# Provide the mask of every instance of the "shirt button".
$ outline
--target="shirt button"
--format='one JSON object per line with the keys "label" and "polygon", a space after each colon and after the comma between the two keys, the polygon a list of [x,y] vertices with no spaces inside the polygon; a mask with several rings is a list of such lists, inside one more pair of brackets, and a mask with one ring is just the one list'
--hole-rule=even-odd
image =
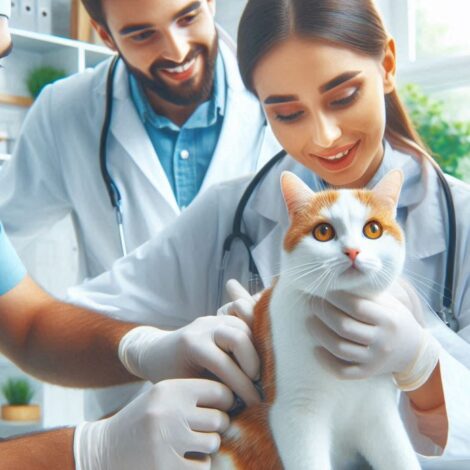
{"label": "shirt button", "polygon": [[184,160],[187,160],[188,159],[190,155],[188,150],[182,150],[180,153],[180,157]]}

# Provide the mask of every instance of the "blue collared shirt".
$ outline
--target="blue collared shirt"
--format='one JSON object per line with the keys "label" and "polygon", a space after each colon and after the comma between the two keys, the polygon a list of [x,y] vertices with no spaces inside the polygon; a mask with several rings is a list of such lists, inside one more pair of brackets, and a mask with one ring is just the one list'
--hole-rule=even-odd
{"label": "blue collared shirt", "polygon": [[185,208],[194,198],[200,189],[215,150],[222,127],[226,101],[226,81],[223,60],[219,52],[216,62],[213,93],[210,100],[200,104],[182,127],[178,126],[165,117],[157,114],[152,108],[140,86],[134,76],[130,74],[130,90],[132,99],[158,156],[173,190],[177,202],[180,208]]}

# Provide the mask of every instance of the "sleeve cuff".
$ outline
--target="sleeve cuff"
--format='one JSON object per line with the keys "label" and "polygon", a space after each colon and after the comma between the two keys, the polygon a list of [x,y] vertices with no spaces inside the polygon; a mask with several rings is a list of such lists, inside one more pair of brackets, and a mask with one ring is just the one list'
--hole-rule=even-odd
{"label": "sleeve cuff", "polygon": [[0,223],[0,295],[4,295],[19,284],[23,279],[27,273],[25,268],[10,242],[4,231],[3,227]]}

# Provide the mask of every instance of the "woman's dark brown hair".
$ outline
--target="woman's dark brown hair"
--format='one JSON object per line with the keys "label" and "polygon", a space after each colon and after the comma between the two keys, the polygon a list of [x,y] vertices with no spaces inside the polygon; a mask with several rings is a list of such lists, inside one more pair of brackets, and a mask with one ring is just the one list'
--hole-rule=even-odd
{"label": "woman's dark brown hair", "polygon": [[[293,36],[305,39],[324,40],[375,58],[380,58],[385,50],[389,38],[373,0],[249,0],[242,16],[238,31],[238,60],[242,78],[247,88],[254,93],[253,78],[254,69],[259,62],[273,47]],[[424,144],[414,128],[397,92],[397,90],[385,96],[387,116],[385,134],[386,139],[395,147],[412,154],[421,154],[426,152]]]}

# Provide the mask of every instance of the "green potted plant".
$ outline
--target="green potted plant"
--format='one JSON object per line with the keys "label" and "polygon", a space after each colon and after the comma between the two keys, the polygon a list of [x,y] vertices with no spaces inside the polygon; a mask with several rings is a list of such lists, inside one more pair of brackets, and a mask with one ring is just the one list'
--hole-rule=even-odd
{"label": "green potted plant", "polygon": [[12,421],[40,421],[40,409],[39,405],[31,405],[30,402],[34,395],[34,390],[29,381],[25,379],[17,378],[19,379],[9,378],[3,385],[1,389],[4,396],[8,404],[2,406],[1,415],[3,420]]}
{"label": "green potted plant", "polygon": [[27,78],[27,87],[29,92],[33,98],[37,98],[37,97],[45,86],[56,81],[65,77],[67,73],[63,70],[53,67],[49,66],[43,66],[32,69]]}
{"label": "green potted plant", "polygon": [[444,101],[435,98],[424,93],[417,85],[409,84],[400,91],[414,124],[422,138],[443,170],[447,173],[459,178],[468,179],[468,162],[470,155],[470,122],[460,120],[448,114]]}

